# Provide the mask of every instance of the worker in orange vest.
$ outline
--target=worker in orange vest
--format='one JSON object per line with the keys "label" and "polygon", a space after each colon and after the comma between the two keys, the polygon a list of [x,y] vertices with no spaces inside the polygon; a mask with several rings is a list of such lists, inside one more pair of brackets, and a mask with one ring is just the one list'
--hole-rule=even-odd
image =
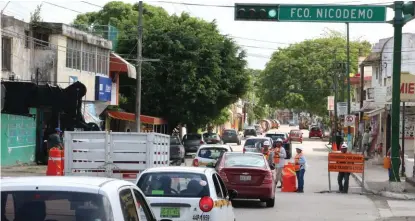
{"label": "worker in orange vest", "polygon": [[273,151],[274,152],[273,157],[273,163],[275,164],[276,172],[276,179],[275,183],[278,184],[278,182],[280,182],[281,186],[277,186],[277,188],[282,188],[282,171],[284,167],[285,164],[286,152],[284,147],[282,147],[283,141],[280,137],[276,141],[276,146]]}
{"label": "worker in orange vest", "polygon": [[267,141],[264,141],[262,149],[262,152],[266,158],[267,159],[269,158],[270,150],[270,142],[266,140]]}
{"label": "worker in orange vest", "polygon": [[[349,172],[340,172],[339,171],[338,176],[339,193],[348,193],[349,184],[349,180],[350,174]],[[343,143],[341,147],[341,153],[343,153],[343,154],[347,153],[348,147],[346,143]],[[344,163],[346,162],[342,162],[340,163]],[[351,162],[350,164],[352,164]],[[343,181],[344,179],[344,183]]]}
{"label": "worker in orange vest", "polygon": [[303,154],[303,147],[301,146],[296,147],[296,149],[297,153],[294,160],[295,160],[295,168],[298,186],[297,191],[295,192],[303,193],[304,191],[304,176],[306,169],[306,159],[304,155]]}

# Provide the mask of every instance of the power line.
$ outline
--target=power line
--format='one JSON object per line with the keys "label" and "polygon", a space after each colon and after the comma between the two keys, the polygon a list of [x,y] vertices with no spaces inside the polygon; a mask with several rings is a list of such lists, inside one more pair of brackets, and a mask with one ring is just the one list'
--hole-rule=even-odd
{"label": "power line", "polygon": [[54,4],[49,2],[43,1],[44,3],[52,5],[56,7],[57,7],[69,10],[73,12],[80,13],[81,14],[84,12],[77,11],[66,7]]}

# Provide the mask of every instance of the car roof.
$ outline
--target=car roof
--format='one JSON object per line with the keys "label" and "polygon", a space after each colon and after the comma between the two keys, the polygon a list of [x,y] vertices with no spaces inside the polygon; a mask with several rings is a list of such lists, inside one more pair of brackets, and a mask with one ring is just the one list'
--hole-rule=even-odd
{"label": "car roof", "polygon": [[260,155],[258,156],[263,155],[262,153],[254,152],[244,152],[246,153],[242,152],[226,152],[223,154],[230,155]]}
{"label": "car roof", "polygon": [[224,129],[224,131],[230,131],[228,130],[236,131],[236,129]]}
{"label": "car roof", "polygon": [[268,137],[250,137],[245,140],[253,140],[253,139],[257,140],[261,139],[265,140],[266,139],[271,139]]}
{"label": "car roof", "polygon": [[67,187],[78,189],[77,187],[79,187],[80,192],[96,192],[104,186],[110,184],[119,187],[127,185],[131,185],[132,183],[124,180],[114,179],[115,178],[97,177],[75,176],[31,176],[26,177],[3,177],[0,184],[1,188],[16,190],[23,189],[26,187],[32,186],[41,187],[42,190],[48,190],[48,188],[55,189],[60,186],[63,191]]}
{"label": "car roof", "polygon": [[266,135],[278,134],[282,134],[286,135],[288,133],[284,132],[267,132]]}
{"label": "car roof", "polygon": [[187,172],[194,173],[205,174],[210,171],[214,169],[206,167],[191,167],[173,166],[168,166],[164,167],[155,167],[146,169],[143,173],[158,172],[184,172],[189,173]]}
{"label": "car roof", "polygon": [[199,150],[205,148],[216,148],[214,147],[219,148],[225,148],[229,149],[232,148],[228,145],[224,144],[203,144],[205,145],[201,145],[199,148]]}

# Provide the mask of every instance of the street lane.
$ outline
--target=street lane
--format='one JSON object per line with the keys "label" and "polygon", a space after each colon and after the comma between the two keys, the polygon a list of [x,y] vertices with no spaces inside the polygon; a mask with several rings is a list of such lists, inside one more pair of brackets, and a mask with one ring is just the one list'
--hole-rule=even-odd
{"label": "street lane", "polygon": [[[358,186],[354,179],[350,179],[350,194],[328,193],[320,193],[328,190],[327,155],[327,150],[325,146],[327,142],[320,139],[307,139],[308,135],[308,131],[304,131],[303,136],[306,138],[303,144],[297,143],[293,143],[293,156],[295,156],[295,147],[302,145],[305,149],[304,153],[308,162],[308,167],[305,174],[305,193],[284,193],[278,188],[276,195],[276,203],[274,208],[266,208],[264,203],[252,201],[241,201],[234,203],[236,218],[237,221],[246,221],[259,220],[263,221],[288,220],[305,220],[309,221],[336,220],[354,220],[358,221],[367,220],[376,220],[379,216],[378,210],[372,201],[365,196],[359,194],[361,190]],[[338,190],[337,179],[337,173],[331,173],[332,191]],[[283,125],[278,131],[289,132],[290,127]]]}

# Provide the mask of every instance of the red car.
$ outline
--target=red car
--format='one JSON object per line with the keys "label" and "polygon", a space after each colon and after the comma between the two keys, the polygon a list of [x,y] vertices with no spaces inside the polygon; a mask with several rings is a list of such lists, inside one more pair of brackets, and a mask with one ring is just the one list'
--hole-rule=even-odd
{"label": "red car", "polygon": [[324,135],[321,128],[317,127],[312,127],[310,130],[309,134],[309,138],[316,137],[318,137],[322,139],[324,136]]}
{"label": "red car", "polygon": [[295,129],[293,130],[291,130],[289,135],[289,139],[291,142],[294,141],[302,143],[303,141],[303,136],[302,138],[303,132],[301,130]]}
{"label": "red car", "polygon": [[222,156],[217,160],[216,169],[228,189],[235,189],[238,193],[237,199],[259,199],[263,202],[265,202],[267,207],[274,207],[275,201],[275,181],[273,175],[272,169],[266,160],[263,154],[251,152],[224,152]]}

